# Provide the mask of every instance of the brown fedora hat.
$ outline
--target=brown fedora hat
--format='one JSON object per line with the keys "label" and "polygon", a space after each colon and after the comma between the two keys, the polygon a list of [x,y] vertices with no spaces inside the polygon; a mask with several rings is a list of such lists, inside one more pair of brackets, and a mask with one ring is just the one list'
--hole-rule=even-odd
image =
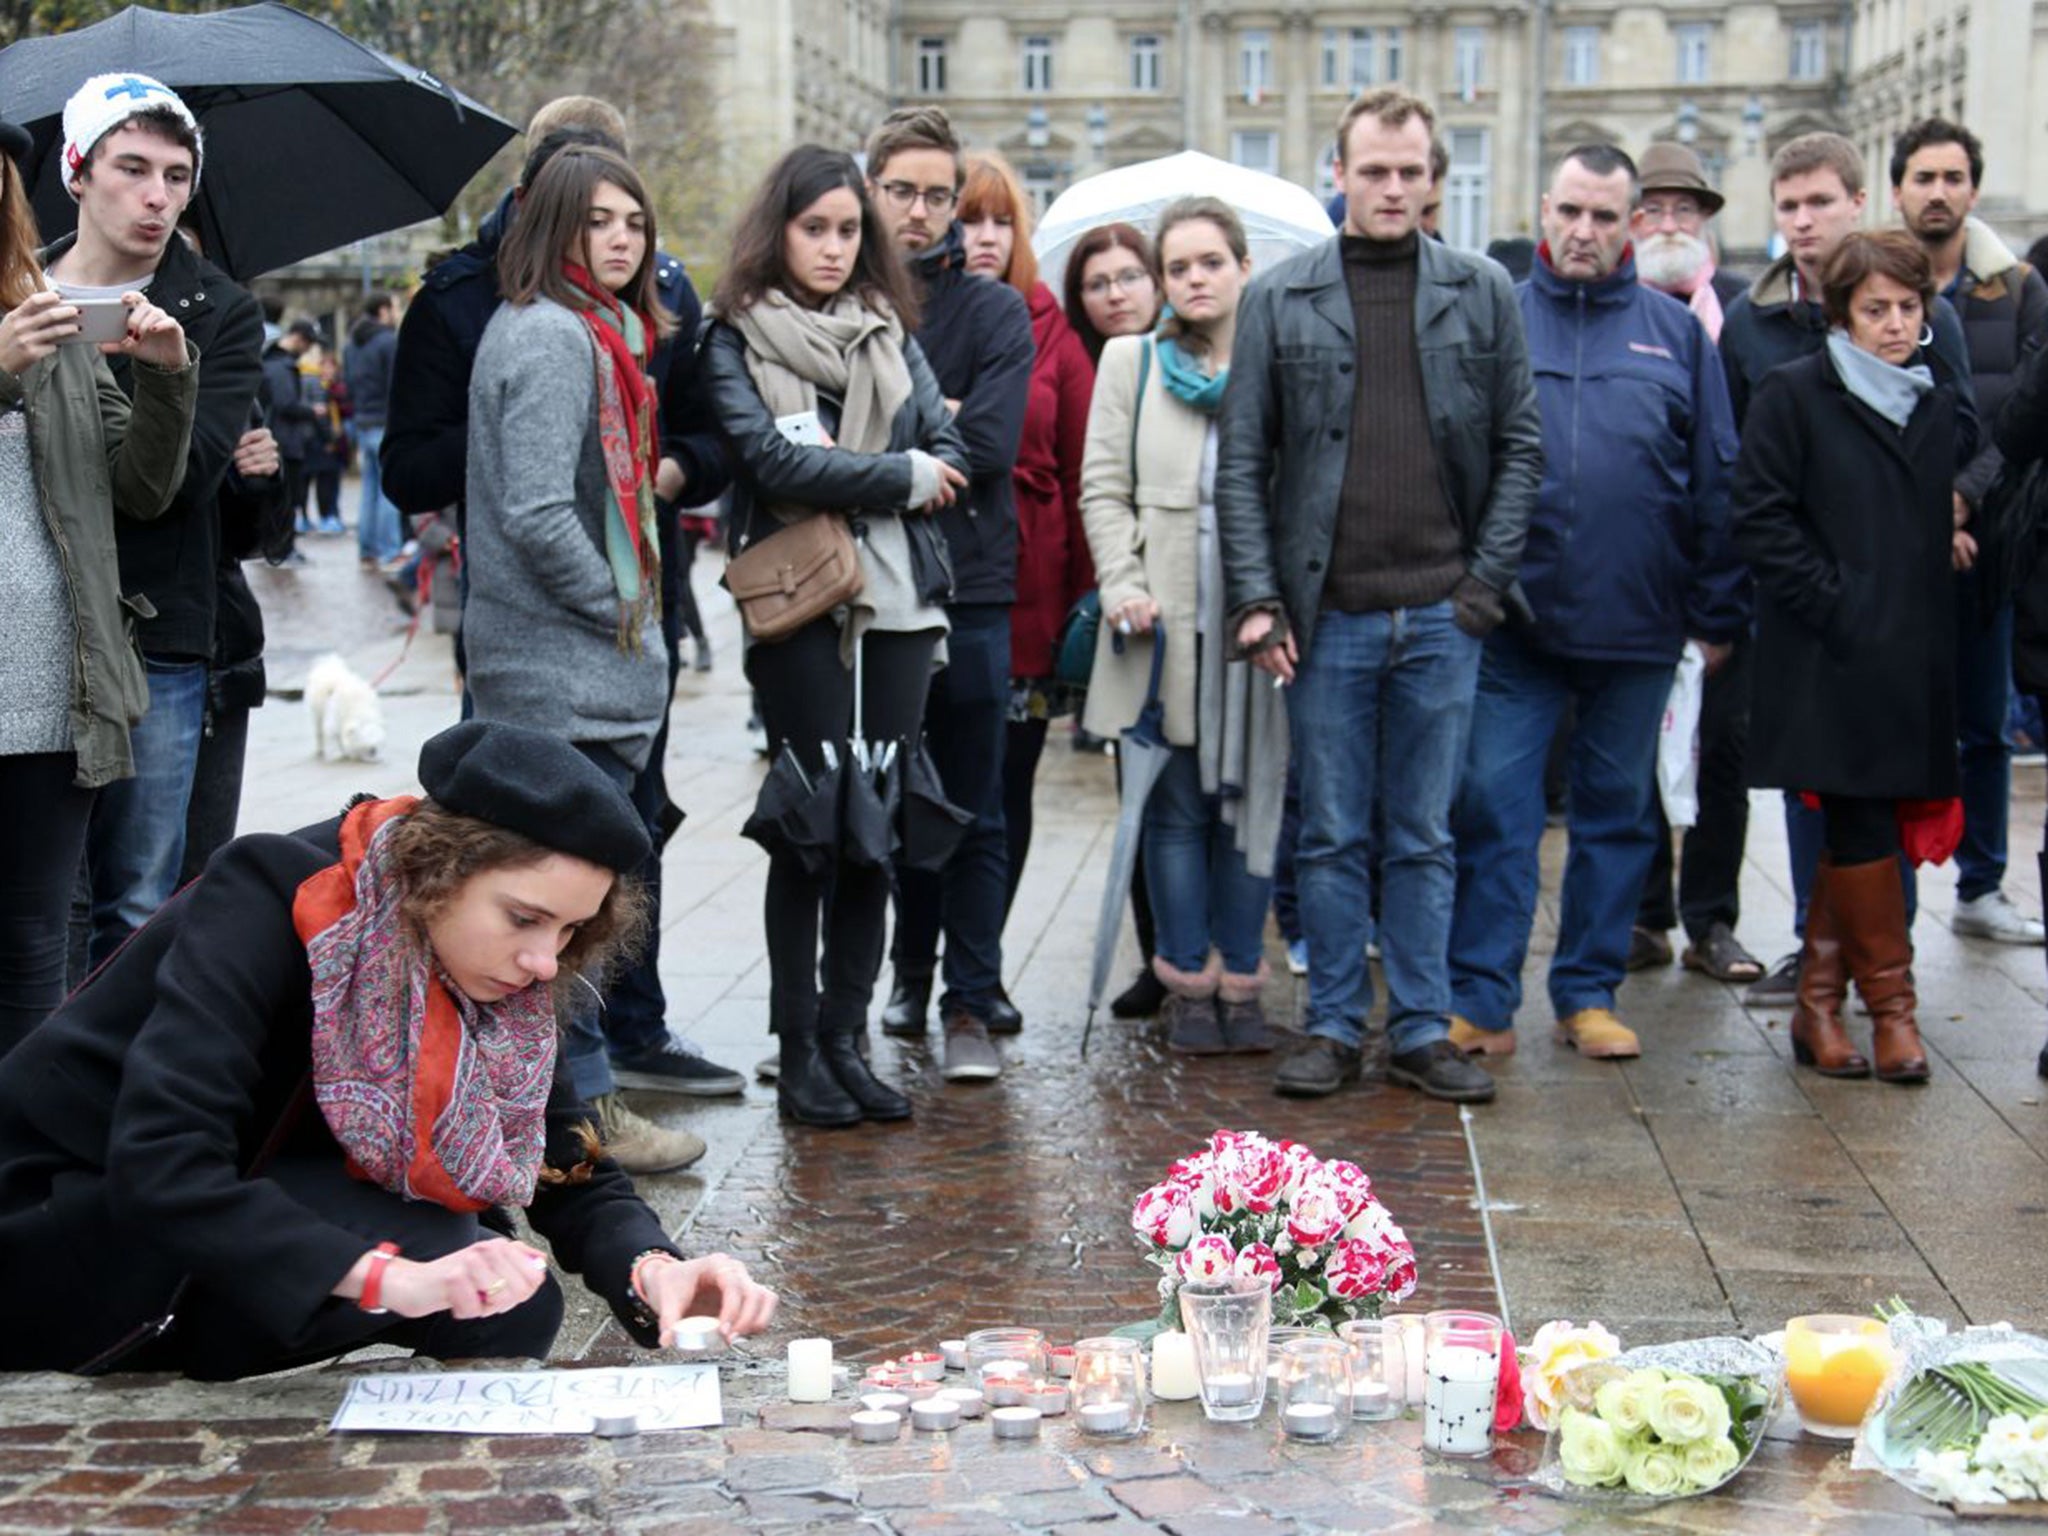
{"label": "brown fedora hat", "polygon": [[1690,147],[1676,142],[1660,141],[1652,143],[1638,160],[1639,182],[1642,192],[1663,191],[1684,192],[1697,198],[1708,216],[1715,215],[1724,204],[1725,198],[1707,183],[1702,162]]}

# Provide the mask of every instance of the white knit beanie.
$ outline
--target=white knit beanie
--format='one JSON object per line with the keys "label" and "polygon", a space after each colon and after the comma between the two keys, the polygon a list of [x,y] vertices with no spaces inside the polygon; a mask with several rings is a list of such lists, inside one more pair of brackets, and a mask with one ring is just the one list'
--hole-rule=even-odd
{"label": "white knit beanie", "polygon": [[101,139],[139,113],[156,109],[169,109],[191,129],[198,146],[195,156],[193,184],[196,191],[203,154],[203,140],[195,117],[181,98],[162,83],[140,74],[108,73],[89,78],[66,103],[63,113],[65,184],[68,190]]}

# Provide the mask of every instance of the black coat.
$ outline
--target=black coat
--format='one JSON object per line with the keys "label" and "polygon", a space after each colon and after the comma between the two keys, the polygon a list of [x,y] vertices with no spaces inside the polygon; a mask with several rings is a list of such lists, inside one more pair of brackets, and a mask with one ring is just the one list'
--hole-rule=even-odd
{"label": "black coat", "polygon": [[[337,860],[338,819],[289,835],[252,835],[227,845],[198,880],[171,899],[79,992],[0,1061],[0,1307],[17,1325],[0,1332],[0,1369],[73,1369],[164,1309],[181,1277],[234,1297],[253,1330],[278,1341],[297,1335],[371,1243],[292,1199],[274,1181],[243,1175],[309,1073],[312,988],[307,954],[293,927],[291,904],[301,882]],[[632,1259],[651,1248],[672,1249],[658,1221],[608,1159],[586,1183],[540,1187],[527,1215],[564,1267],[580,1273],[643,1344],[654,1336],[629,1289]],[[548,1108],[547,1160],[564,1168],[580,1161],[574,1127],[591,1118],[559,1058]],[[315,1106],[305,1108],[281,1150],[292,1157],[343,1156]]]}
{"label": "black coat", "polygon": [[1825,350],[1765,374],[1745,420],[1733,491],[1734,532],[1757,585],[1756,690],[1752,705],[1748,770],[1751,785],[1872,798],[1942,798],[1957,793],[1951,493],[1956,467],[1974,445],[1973,417],[1959,430],[1955,387],[1942,383],[1922,398],[1903,433],[1847,392]]}
{"label": "black coat", "polygon": [[[2001,453],[2008,473],[2018,475],[2034,462],[2048,456],[2048,347],[2041,347],[2028,359],[1995,419],[1995,444]],[[2017,589],[2013,593],[2014,615],[2013,670],[2016,687],[2025,692],[2048,697],[2048,560],[2039,559],[2040,532],[2027,542],[2032,553],[2019,564]]]}

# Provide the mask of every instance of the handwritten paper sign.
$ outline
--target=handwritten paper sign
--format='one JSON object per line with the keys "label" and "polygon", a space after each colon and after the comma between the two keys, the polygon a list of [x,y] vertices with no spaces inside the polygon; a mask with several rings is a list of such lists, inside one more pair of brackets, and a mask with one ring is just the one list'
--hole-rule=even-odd
{"label": "handwritten paper sign", "polygon": [[723,1423],[717,1366],[705,1363],[643,1367],[516,1372],[424,1372],[367,1376],[352,1380],[329,1431],[417,1431],[499,1435],[590,1433],[597,1417],[632,1414],[642,1432],[713,1426]]}

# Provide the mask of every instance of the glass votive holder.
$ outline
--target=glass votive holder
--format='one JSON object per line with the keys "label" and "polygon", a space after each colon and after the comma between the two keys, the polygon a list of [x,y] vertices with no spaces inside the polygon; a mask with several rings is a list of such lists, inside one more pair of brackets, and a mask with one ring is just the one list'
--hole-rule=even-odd
{"label": "glass votive holder", "polygon": [[1784,1332],[1785,1380],[1805,1432],[1818,1437],[1843,1440],[1853,1439],[1883,1385],[1894,1359],[1885,1323],[1872,1316],[1817,1314],[1790,1319]]}
{"label": "glass votive holder", "polygon": [[1376,1319],[1357,1319],[1339,1325],[1338,1336],[1349,1348],[1351,1373],[1350,1416],[1358,1420],[1385,1420],[1398,1413],[1399,1390],[1390,1378],[1390,1369],[1399,1353],[1399,1331],[1390,1323]]}
{"label": "glass votive holder", "polygon": [[1075,1372],[1070,1385],[1070,1412],[1085,1433],[1098,1436],[1129,1437],[1141,1433],[1146,1425],[1142,1346],[1130,1338],[1104,1337],[1077,1341],[1075,1348]]}
{"label": "glass votive holder", "polygon": [[1018,1327],[998,1327],[972,1332],[965,1339],[967,1384],[988,1393],[992,1404],[1003,1405],[990,1390],[991,1381],[1014,1380],[1019,1384],[1030,1378],[1042,1378],[1048,1374],[1047,1347],[1044,1334],[1040,1330]]}
{"label": "glass votive holder", "polygon": [[1425,1394],[1426,1312],[1383,1312],[1380,1319],[1389,1329],[1387,1344],[1387,1381],[1396,1405],[1421,1408]]}
{"label": "glass votive holder", "polygon": [[1323,1328],[1297,1325],[1278,1325],[1270,1329],[1267,1359],[1267,1372],[1269,1379],[1277,1377],[1281,1349],[1292,1340],[1315,1338],[1326,1339],[1334,1336]]}
{"label": "glass votive holder", "polygon": [[1326,1441],[1337,1437],[1351,1412],[1351,1348],[1344,1340],[1325,1336],[1287,1340],[1279,1349],[1277,1382],[1282,1430],[1291,1438],[1310,1441]]}
{"label": "glass votive holder", "polygon": [[1232,1280],[1209,1284],[1185,1283],[1177,1293],[1183,1325],[1193,1348],[1198,1391],[1206,1417],[1212,1421],[1237,1422],[1256,1419],[1262,1410],[1268,1382],[1267,1366],[1271,1315],[1271,1287],[1263,1280]]}
{"label": "glass votive holder", "polygon": [[1423,1449],[1436,1454],[1454,1457],[1476,1457],[1490,1454],[1501,1364],[1502,1324],[1499,1318],[1474,1312],[1436,1311],[1425,1318],[1425,1389],[1423,1407]]}

